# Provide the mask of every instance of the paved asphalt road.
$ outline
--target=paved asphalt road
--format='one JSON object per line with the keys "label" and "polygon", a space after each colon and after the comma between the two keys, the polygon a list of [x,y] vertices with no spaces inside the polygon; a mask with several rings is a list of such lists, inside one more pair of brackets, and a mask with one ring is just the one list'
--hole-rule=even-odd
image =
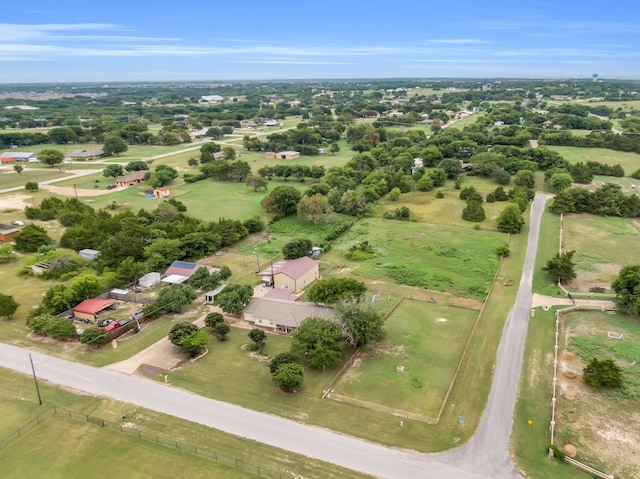
{"label": "paved asphalt road", "polygon": [[[544,208],[545,195],[537,195],[532,206],[530,230],[526,258],[516,302],[508,317],[499,349],[494,378],[488,404],[477,432],[467,444],[452,451],[438,454],[425,454],[386,447],[318,428],[206,398],[137,376],[131,376],[107,369],[99,369],[34,352],[32,354],[38,376],[51,382],[96,395],[109,397],[268,444],[380,477],[390,478],[459,479],[496,479],[520,477],[514,467],[508,452],[528,319],[532,302],[531,283],[541,215]],[[27,350],[0,343],[0,365],[25,374],[31,374]]]}

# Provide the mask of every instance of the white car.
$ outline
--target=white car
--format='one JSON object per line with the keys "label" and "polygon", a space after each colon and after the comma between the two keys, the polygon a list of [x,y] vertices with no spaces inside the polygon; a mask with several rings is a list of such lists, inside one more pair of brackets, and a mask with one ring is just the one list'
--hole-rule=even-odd
{"label": "white car", "polygon": [[16,220],[12,222],[13,225],[18,226],[24,226],[24,222],[20,220]]}

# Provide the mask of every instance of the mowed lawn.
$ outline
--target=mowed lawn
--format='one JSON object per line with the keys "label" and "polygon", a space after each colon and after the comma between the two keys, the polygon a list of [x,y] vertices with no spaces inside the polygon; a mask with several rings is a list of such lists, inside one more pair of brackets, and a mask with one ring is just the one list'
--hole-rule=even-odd
{"label": "mowed lawn", "polygon": [[12,166],[10,166],[0,171],[0,189],[11,188],[20,186],[24,186],[28,182],[40,182],[57,178],[62,178],[69,175],[67,173],[61,172],[56,168],[48,169],[40,169],[36,170],[25,168],[23,172],[20,174],[15,173]]}
{"label": "mowed lawn", "polygon": [[[460,296],[484,299],[496,270],[498,259],[495,253],[497,246],[504,244],[506,236],[500,233],[483,231],[454,226],[438,225],[369,218],[357,223],[335,243],[332,250],[324,258],[327,262],[342,263],[352,270],[354,275],[376,281],[391,282],[451,293]],[[345,254],[353,245],[357,245],[365,239],[376,254],[372,258],[360,261],[348,259]]]}
{"label": "mowed lawn", "polygon": [[602,287],[609,290],[612,282],[617,276],[623,266],[637,263],[640,256],[640,224],[637,220],[626,218],[605,217],[585,214],[569,214],[564,216],[563,248],[568,251],[576,250],[575,256],[577,279],[568,286],[580,291],[588,291],[590,287]]}
{"label": "mowed lawn", "polygon": [[566,146],[547,146],[548,149],[555,151],[571,164],[579,162],[596,161],[606,164],[613,165],[618,163],[624,168],[626,176],[640,168],[640,154],[629,152],[625,152],[601,148],[589,148]]}
{"label": "mowed lawn", "polygon": [[[387,338],[372,351],[366,353],[344,374],[333,390],[338,394],[400,410],[418,414],[431,418],[437,417],[478,314],[478,311],[405,299],[386,321]],[[401,372],[396,371],[399,366],[405,369]]]}
{"label": "mowed lawn", "polygon": [[247,473],[223,464],[119,432],[69,418],[54,415],[46,419],[36,428],[8,447],[0,451],[0,474],[4,479],[45,477],[50,478],[107,478],[120,477],[135,478],[158,477],[227,478],[247,478]]}

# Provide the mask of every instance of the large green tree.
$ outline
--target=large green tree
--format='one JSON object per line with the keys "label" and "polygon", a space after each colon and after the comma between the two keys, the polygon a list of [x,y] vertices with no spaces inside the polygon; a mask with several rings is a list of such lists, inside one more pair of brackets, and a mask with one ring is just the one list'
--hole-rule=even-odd
{"label": "large green tree", "polygon": [[248,303],[253,294],[253,286],[246,284],[233,284],[227,286],[218,296],[215,301],[215,304],[219,306],[226,313],[237,314],[241,312],[242,310]]}
{"label": "large green tree", "polygon": [[353,346],[359,347],[377,342],[384,338],[384,319],[382,315],[371,306],[358,301],[346,300],[339,304],[335,309],[338,317],[342,323],[346,336],[347,343]]}
{"label": "large green tree", "polygon": [[103,151],[106,156],[116,156],[127,151],[128,147],[124,140],[118,136],[111,136],[104,139]]}
{"label": "large green tree", "polygon": [[36,252],[41,245],[49,245],[52,243],[52,239],[48,235],[46,231],[43,227],[30,223],[23,227],[18,235],[14,239],[16,246],[15,245],[16,250],[23,252]]}
{"label": "large green tree", "polygon": [[555,255],[554,257],[547,261],[546,266],[542,268],[551,278],[555,282],[569,282],[576,278],[575,265],[573,258],[575,251],[569,251],[564,253]]}
{"label": "large green tree", "polygon": [[508,203],[500,214],[497,221],[497,227],[499,231],[513,234],[520,233],[524,224],[524,219],[519,207],[514,203]]}
{"label": "large green tree", "polygon": [[38,160],[43,163],[49,166],[53,166],[62,163],[64,159],[64,155],[62,151],[57,150],[53,149],[42,149],[38,154]]}
{"label": "large green tree", "polygon": [[302,196],[300,192],[291,186],[286,185],[282,185],[277,187],[261,201],[262,206],[270,213],[282,216],[287,216],[295,214],[297,210],[297,206]]}
{"label": "large green tree", "polygon": [[256,348],[262,353],[267,339],[266,333],[262,330],[258,328],[253,328],[249,331],[248,336],[254,343]]}
{"label": "large green tree", "polygon": [[640,265],[628,265],[621,269],[617,278],[613,281],[612,288],[616,293],[616,303],[620,309],[632,314],[640,315]]}
{"label": "large green tree", "polygon": [[300,364],[292,363],[286,363],[281,365],[273,375],[273,381],[285,391],[290,392],[294,392],[302,385],[304,378],[304,374],[302,366]]}
{"label": "large green tree", "polygon": [[169,313],[180,313],[183,307],[193,302],[197,296],[192,287],[185,284],[174,284],[161,290],[158,295],[156,300],[149,309],[163,311]]}
{"label": "large green tree", "polygon": [[307,238],[296,238],[291,241],[287,243],[283,246],[282,251],[284,258],[288,260],[295,259],[305,256],[309,256],[313,244],[311,240]]}
{"label": "large green tree", "polygon": [[17,309],[19,305],[14,299],[13,296],[7,295],[0,293],[0,316],[6,317],[8,319],[14,314]]}
{"label": "large green tree", "polygon": [[345,353],[345,343],[340,326],[334,322],[323,318],[315,317],[311,317],[303,321],[297,331],[293,333],[293,339],[291,347],[291,352],[300,357],[311,367],[317,369],[334,368],[341,364],[344,359]]}
{"label": "large green tree", "polygon": [[123,175],[124,171],[122,166],[118,164],[110,164],[103,169],[103,176],[107,177],[108,178],[110,177],[115,178],[119,177]]}

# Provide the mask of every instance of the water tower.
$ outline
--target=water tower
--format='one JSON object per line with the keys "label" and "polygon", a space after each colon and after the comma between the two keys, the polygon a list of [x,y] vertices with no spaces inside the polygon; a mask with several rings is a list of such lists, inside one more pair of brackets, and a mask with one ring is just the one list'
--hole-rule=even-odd
{"label": "water tower", "polygon": [[597,82],[598,80],[598,75],[599,77],[598,73],[593,73],[592,76],[592,82]]}

